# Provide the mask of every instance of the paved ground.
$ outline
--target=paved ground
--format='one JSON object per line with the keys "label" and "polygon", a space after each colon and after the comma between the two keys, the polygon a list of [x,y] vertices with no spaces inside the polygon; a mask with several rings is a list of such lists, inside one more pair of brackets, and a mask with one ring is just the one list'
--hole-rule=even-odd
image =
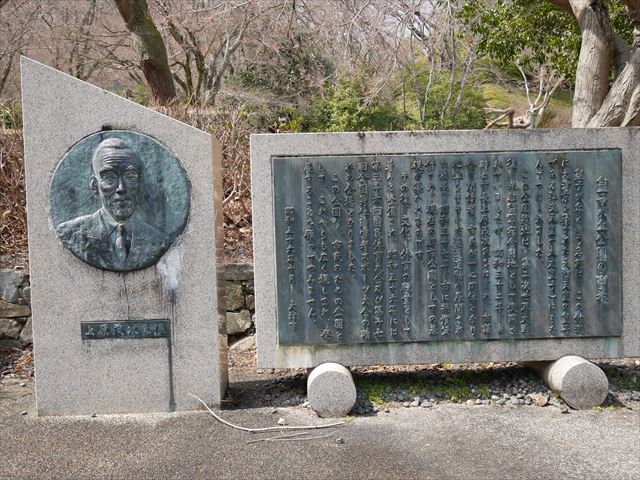
{"label": "paved ground", "polygon": [[[339,429],[314,431],[311,435],[332,435],[324,439],[246,443],[261,438],[272,438],[280,434],[254,434],[238,431],[219,423],[206,412],[137,416],[59,417],[37,418],[34,411],[33,379],[22,388],[17,381],[0,383],[0,479],[154,479],[158,478],[311,479],[474,479],[497,478],[520,479],[631,479],[640,477],[640,410],[588,411],[561,414],[556,407],[506,407],[445,404],[429,409],[391,408],[390,413],[369,417],[358,417]],[[251,427],[275,426],[279,418],[285,418],[289,425],[325,423],[309,410],[299,406],[275,409],[271,407],[222,410],[221,415],[233,422]]]}

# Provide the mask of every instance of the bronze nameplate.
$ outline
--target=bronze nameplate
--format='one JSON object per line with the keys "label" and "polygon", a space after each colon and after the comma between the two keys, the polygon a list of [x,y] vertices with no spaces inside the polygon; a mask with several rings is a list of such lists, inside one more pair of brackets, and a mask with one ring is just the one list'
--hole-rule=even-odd
{"label": "bronze nameplate", "polygon": [[81,337],[83,340],[106,339],[131,339],[154,338],[169,338],[170,334],[170,321],[167,319],[157,319],[152,320],[130,320],[124,321],[94,322],[81,322]]}

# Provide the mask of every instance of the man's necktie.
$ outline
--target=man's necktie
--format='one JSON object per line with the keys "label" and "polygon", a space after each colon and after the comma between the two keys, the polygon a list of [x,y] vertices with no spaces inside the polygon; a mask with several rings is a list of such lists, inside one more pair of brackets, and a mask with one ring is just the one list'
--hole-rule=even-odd
{"label": "man's necktie", "polygon": [[119,224],[117,227],[116,237],[115,244],[116,251],[118,258],[122,261],[127,258],[129,248],[127,234],[123,224]]}

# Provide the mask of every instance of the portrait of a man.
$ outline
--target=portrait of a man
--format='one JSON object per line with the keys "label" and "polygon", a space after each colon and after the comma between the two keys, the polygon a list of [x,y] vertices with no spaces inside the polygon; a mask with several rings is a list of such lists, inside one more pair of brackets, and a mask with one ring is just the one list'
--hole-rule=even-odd
{"label": "portrait of a man", "polygon": [[91,158],[92,173],[87,186],[99,198],[101,206],[97,211],[62,222],[55,229],[62,243],[80,259],[99,268],[116,271],[128,271],[143,268],[153,263],[168,249],[170,245],[167,233],[161,229],[146,222],[140,207],[141,199],[144,194],[144,166],[137,152],[121,138],[113,137],[101,141],[95,149]]}

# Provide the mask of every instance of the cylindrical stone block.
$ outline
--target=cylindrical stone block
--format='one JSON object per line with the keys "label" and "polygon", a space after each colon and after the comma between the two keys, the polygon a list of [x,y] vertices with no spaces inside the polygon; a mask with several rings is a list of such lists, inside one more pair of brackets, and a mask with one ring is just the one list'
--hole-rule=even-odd
{"label": "cylindrical stone block", "polygon": [[311,373],[308,378],[307,385],[307,395],[309,403],[316,413],[321,417],[342,417],[349,413],[356,401],[356,388],[350,371],[342,365],[335,363],[325,363],[316,367]]}
{"label": "cylindrical stone block", "polygon": [[599,367],[581,357],[572,355],[563,357],[553,362],[527,362],[526,365],[535,370],[543,379],[552,391],[556,392],[568,405],[575,409],[590,409],[603,403],[607,396],[609,386],[607,377]]}

